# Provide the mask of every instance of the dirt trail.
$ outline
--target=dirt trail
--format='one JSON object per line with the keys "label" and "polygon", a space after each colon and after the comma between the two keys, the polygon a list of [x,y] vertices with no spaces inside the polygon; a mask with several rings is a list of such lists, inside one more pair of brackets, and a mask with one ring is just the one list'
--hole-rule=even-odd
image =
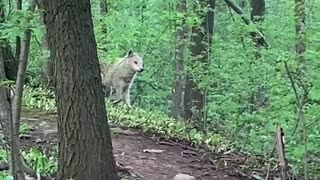
{"label": "dirt trail", "polygon": [[[181,143],[165,142],[161,141],[157,138],[148,137],[139,132],[130,130],[126,131],[116,128],[113,132],[112,138],[113,140],[114,153],[117,161],[124,166],[128,166],[132,167],[132,172],[139,175],[144,180],[168,180],[178,173],[185,173],[194,176],[199,180],[233,180],[250,179],[248,178],[234,176],[239,174],[234,172],[237,170],[223,169],[216,169],[212,162],[205,162],[201,160],[201,156],[205,153],[198,153],[194,148]],[[32,131],[27,132],[22,138],[22,145],[26,148],[30,147],[34,145],[43,147],[43,149],[50,149],[57,144],[57,127],[55,115],[38,112],[28,112],[24,111],[22,121],[32,126]],[[147,151],[151,149],[151,153]]]}

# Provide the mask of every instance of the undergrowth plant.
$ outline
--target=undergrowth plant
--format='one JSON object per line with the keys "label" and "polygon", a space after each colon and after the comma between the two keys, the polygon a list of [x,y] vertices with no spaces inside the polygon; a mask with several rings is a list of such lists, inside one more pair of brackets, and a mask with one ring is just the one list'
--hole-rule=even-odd
{"label": "undergrowth plant", "polygon": [[55,174],[57,171],[57,164],[58,162],[57,153],[56,149],[55,149],[48,154],[47,154],[43,152],[38,148],[33,147],[26,152],[25,150],[22,154],[22,155],[28,164],[32,167],[37,170],[38,173],[43,174]]}
{"label": "undergrowth plant", "polygon": [[[44,174],[48,174],[53,175],[51,174],[56,174],[57,170],[57,162],[58,164],[57,157],[57,152],[55,149],[48,154],[43,153],[40,149],[40,148],[33,147],[26,151],[22,151],[21,155],[22,155],[27,165],[28,165],[34,169],[37,173]],[[9,152],[3,149],[0,149],[0,163],[4,163],[8,164],[8,162]],[[8,171],[0,171],[0,180],[12,180],[14,179],[11,175],[10,176]]]}

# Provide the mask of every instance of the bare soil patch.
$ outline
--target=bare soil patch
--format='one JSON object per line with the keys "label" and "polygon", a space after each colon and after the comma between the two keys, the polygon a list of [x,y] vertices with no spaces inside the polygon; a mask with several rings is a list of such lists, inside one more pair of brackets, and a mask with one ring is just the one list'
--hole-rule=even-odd
{"label": "bare soil patch", "polygon": [[[135,130],[125,130],[118,128],[112,128],[112,135],[114,152],[117,162],[124,166],[130,166],[133,173],[137,175],[137,179],[148,180],[169,180],[175,175],[179,173],[183,173],[191,175],[200,180],[238,180],[251,179],[240,172],[239,169],[228,165],[221,168],[220,163],[225,162],[225,155],[211,155],[210,158],[206,158],[206,152],[202,152],[197,150],[193,147],[181,142],[170,142],[157,137],[152,137],[144,135],[143,133]],[[33,146],[37,146],[48,152],[55,148],[58,142],[57,137],[58,137],[57,130],[56,115],[42,112],[24,110],[22,122],[28,124],[33,128],[21,136],[23,148],[29,148]],[[235,157],[229,157],[226,159],[231,159]]]}

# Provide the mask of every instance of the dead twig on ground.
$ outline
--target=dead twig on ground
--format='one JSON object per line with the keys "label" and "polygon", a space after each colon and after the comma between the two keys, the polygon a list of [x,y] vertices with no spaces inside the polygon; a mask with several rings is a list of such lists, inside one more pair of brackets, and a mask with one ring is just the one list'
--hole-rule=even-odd
{"label": "dead twig on ground", "polygon": [[143,179],[145,178],[140,174],[136,172],[133,172],[133,168],[130,166],[124,166],[120,163],[116,161],[116,167],[118,172],[120,172],[128,174],[131,176],[133,176]]}

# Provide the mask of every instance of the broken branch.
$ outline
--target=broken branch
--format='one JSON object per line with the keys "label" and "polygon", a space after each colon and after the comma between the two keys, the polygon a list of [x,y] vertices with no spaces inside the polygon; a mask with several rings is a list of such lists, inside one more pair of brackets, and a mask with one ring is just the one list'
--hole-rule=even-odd
{"label": "broken branch", "polygon": [[[237,14],[241,15],[241,17],[245,23],[247,25],[248,25],[252,24],[251,20],[248,18],[244,16],[244,12],[243,11],[240,7],[230,0],[224,0],[228,6],[232,8]],[[266,39],[263,34],[260,30],[255,31],[257,32],[252,32],[254,37],[256,37],[260,39],[261,39],[262,43],[263,46],[267,48],[271,47],[270,46],[267,42]]]}

